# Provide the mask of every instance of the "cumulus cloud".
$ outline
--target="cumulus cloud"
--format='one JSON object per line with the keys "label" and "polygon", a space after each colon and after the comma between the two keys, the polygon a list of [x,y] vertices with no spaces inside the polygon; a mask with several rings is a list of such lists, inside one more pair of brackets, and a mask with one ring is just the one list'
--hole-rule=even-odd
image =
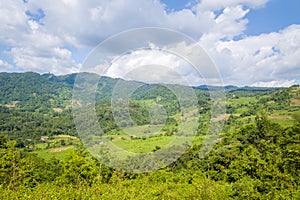
{"label": "cumulus cloud", "polygon": [[130,80],[134,80],[143,81],[151,83],[170,83],[174,84],[195,85],[203,84],[204,82],[203,78],[199,76],[195,70],[192,65],[183,59],[173,54],[167,52],[155,50],[139,50],[133,52],[114,59],[111,65],[106,72],[105,75],[113,77],[124,78]]}
{"label": "cumulus cloud", "polygon": [[286,79],[299,81],[300,73],[300,63],[299,59],[300,51],[300,25],[293,25],[281,31],[257,36],[246,37],[246,38],[236,41],[233,40],[224,42],[220,41],[212,48],[210,48],[210,53],[220,68],[226,83],[227,82],[239,83],[242,79],[244,84],[252,84],[256,82],[267,81],[272,81]]}
{"label": "cumulus cloud", "polygon": [[[5,53],[11,57],[12,63],[2,58],[2,71],[8,70],[12,68],[19,69],[23,71],[33,70],[41,73],[50,71],[57,74],[69,73],[78,71],[84,56],[79,61],[74,54],[81,52],[86,52],[108,37],[131,28],[156,27],[171,28],[182,32],[193,38],[201,44],[215,62],[226,84],[235,84],[239,85],[254,84],[261,82],[270,82],[278,80],[295,80],[299,82],[299,77],[300,62],[298,58],[300,54],[299,25],[293,25],[277,32],[263,34],[258,36],[248,36],[244,34],[248,23],[247,14],[253,10],[265,6],[269,0],[202,0],[191,7],[176,11],[166,11],[166,6],[158,0],[119,0],[111,1],[107,0],[99,1],[88,0],[84,1],[78,0],[65,0],[47,1],[31,0],[27,2],[20,0],[6,0],[0,2],[0,46],[4,47]],[[200,82],[183,61],[174,58],[170,55],[164,55],[149,51],[135,53],[118,61],[130,68],[129,64],[138,65],[145,63],[149,66],[165,65],[173,66],[172,70],[177,70],[195,83]],[[121,48],[128,44],[124,41],[110,48]],[[118,70],[114,69],[110,73],[115,76]],[[166,75],[168,70],[161,70]],[[151,63],[155,59],[158,63]],[[208,77],[212,80],[217,77]],[[161,38],[162,42],[167,38]]]}
{"label": "cumulus cloud", "polygon": [[7,62],[0,59],[0,71],[3,72],[10,71],[14,69],[14,67],[10,64]]}
{"label": "cumulus cloud", "polygon": [[0,21],[1,25],[0,30],[0,38],[1,44],[12,45],[16,45],[25,32],[27,32],[29,28],[27,24],[26,10],[25,6],[22,1],[19,0],[15,1],[9,1],[5,0],[7,1],[1,1],[0,4]]}
{"label": "cumulus cloud", "polygon": [[251,86],[256,87],[288,87],[294,85],[298,84],[297,83],[296,80],[276,80],[278,81],[262,82],[258,82],[251,85]]}
{"label": "cumulus cloud", "polygon": [[[127,51],[127,49],[119,49],[121,53],[116,52],[115,48],[109,49],[116,44],[120,44],[119,37],[113,38],[107,41],[93,51],[83,66],[83,71],[95,72],[99,74],[103,74],[107,76],[150,82],[158,82],[183,84],[182,80],[186,79],[185,84],[194,85],[204,84],[204,82],[211,84],[222,84],[219,74],[213,62],[202,48],[194,41],[181,34],[172,31],[152,28],[152,29],[135,30],[127,33],[125,38],[134,45],[128,50],[137,49],[132,51]],[[158,39],[155,34],[151,34],[151,37],[147,37],[151,42],[146,44],[143,37],[133,37],[136,35],[143,35],[144,33],[157,33],[157,31],[160,33]],[[161,37],[169,39],[162,41]],[[121,39],[124,37],[121,34]],[[127,38],[133,38],[130,40]],[[127,52],[123,54],[122,52]]]}
{"label": "cumulus cloud", "polygon": [[23,2],[22,0],[17,0],[15,1],[1,1],[0,14],[0,22],[4,25],[0,27],[0,45],[4,45],[7,49],[11,49],[4,52],[12,58],[13,64],[7,63],[6,61],[6,66],[10,65],[10,70],[14,65],[16,70],[21,71],[34,71],[42,73],[49,71],[58,74],[69,73],[77,70],[78,64],[75,63],[72,57],[72,52],[65,48],[64,47],[64,41],[60,37],[50,33],[48,31],[44,26],[39,23],[37,16],[33,17],[33,10],[30,16],[28,14],[28,4]]}
{"label": "cumulus cloud", "polygon": [[227,1],[221,0],[202,0],[200,3],[195,6],[195,8],[202,10],[219,10],[225,8],[234,6],[241,5],[247,6],[251,8],[256,8],[264,6],[269,0],[225,0]]}
{"label": "cumulus cloud", "polygon": [[46,1],[32,0],[30,2],[29,9],[34,11],[40,8],[44,10],[46,16],[41,21],[46,29],[53,34],[58,35],[67,42],[77,47],[88,46],[95,46],[104,39],[112,35],[128,29],[147,26],[164,26],[166,19],[166,15],[163,4],[158,1],[140,0],[127,0],[129,1],[119,0],[112,1],[106,0],[100,1],[88,0],[84,1],[76,0],[72,1],[62,0],[52,1],[54,2]]}
{"label": "cumulus cloud", "polygon": [[[204,33],[215,32],[219,32],[222,37],[228,36],[231,37],[241,33],[245,28],[247,21],[241,19],[250,11],[242,6],[247,5],[253,7],[264,5],[267,1],[265,0],[246,1],[240,0],[228,1],[226,4],[219,1],[203,1],[191,8],[177,11],[167,12],[164,4],[157,0],[130,0],[126,1],[122,0],[108,1],[110,0],[97,1],[89,0],[83,1],[75,0],[71,2],[66,0],[58,0],[54,2],[33,0],[28,3],[28,9],[33,13],[40,9],[45,13],[45,17],[41,21],[48,32],[60,36],[64,41],[69,43],[78,47],[87,46],[95,46],[104,39],[110,36],[132,28],[151,27],[153,26],[158,27],[171,28],[187,34],[198,40]],[[222,9],[221,16],[216,15],[214,11]]]}
{"label": "cumulus cloud", "polygon": [[28,47],[24,48],[12,48],[11,53],[13,56],[13,60],[15,64],[20,70],[25,71],[29,70],[38,72],[42,73],[49,72],[54,73],[60,75],[74,72],[79,69],[76,68],[77,64],[72,60],[71,53],[69,50],[57,47],[38,50],[38,48]]}

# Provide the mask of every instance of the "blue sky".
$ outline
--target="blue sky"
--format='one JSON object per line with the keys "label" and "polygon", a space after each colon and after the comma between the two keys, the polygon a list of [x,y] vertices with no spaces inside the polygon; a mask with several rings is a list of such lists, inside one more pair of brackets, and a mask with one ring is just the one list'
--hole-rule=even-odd
{"label": "blue sky", "polygon": [[256,35],[264,33],[272,32],[277,31],[286,27],[292,24],[300,24],[300,16],[299,11],[300,5],[300,1],[294,0],[272,0],[264,7],[260,9],[254,10],[248,14],[249,22],[248,28],[246,33],[250,35]]}
{"label": "blue sky", "polygon": [[[214,62],[220,73],[225,84],[265,86],[288,86],[293,84],[300,83],[300,17],[299,13],[300,1],[294,0],[194,0],[190,1],[186,0],[177,1],[171,0],[116,0],[112,1],[106,0],[99,1],[91,0],[82,1],[78,0],[59,0],[51,2],[47,1],[31,0],[26,1],[20,0],[5,0],[0,3],[0,58],[0,71],[9,72],[15,72],[34,71],[40,73],[50,72],[58,75],[76,72],[80,71],[85,59],[96,46],[107,38],[124,31],[136,28],[151,27],[156,27],[172,29],[190,36],[204,49]],[[154,53],[150,55],[137,53],[140,57],[131,55],[126,58],[121,58],[122,62],[139,64],[156,59],[169,66],[175,66],[186,74],[190,73],[187,68],[184,72],[184,65],[168,56]],[[112,72],[113,75],[122,77],[122,75]],[[140,56],[145,58],[142,63]]]}
{"label": "blue sky", "polygon": [[174,1],[170,0],[162,0],[161,2],[165,4],[166,5],[168,10],[177,10],[175,11],[181,10],[185,8],[189,7],[189,3],[193,1],[186,0],[176,1],[172,0]]}
{"label": "blue sky", "polygon": [[[249,13],[247,17],[249,20],[248,29],[244,32],[248,35],[257,35],[270,32],[277,31],[286,27],[292,24],[300,24],[300,16],[299,11],[300,5],[300,1],[296,0],[270,0],[266,5],[261,8],[254,10]],[[194,5],[196,1],[182,0],[178,1],[172,0],[161,0],[167,6],[167,10],[180,10],[191,7],[188,5],[190,4]]]}

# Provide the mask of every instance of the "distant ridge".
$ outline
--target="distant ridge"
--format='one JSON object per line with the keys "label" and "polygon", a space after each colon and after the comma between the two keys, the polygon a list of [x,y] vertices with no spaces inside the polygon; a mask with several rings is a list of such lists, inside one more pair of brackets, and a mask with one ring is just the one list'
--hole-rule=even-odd
{"label": "distant ridge", "polygon": [[[62,90],[69,91],[68,93],[72,94],[73,87],[78,73],[76,73],[59,76],[50,73],[44,74],[39,74],[34,72],[16,73],[12,73],[2,72],[0,75],[0,103],[9,103],[13,101],[25,101],[31,99],[36,95],[40,96],[47,95],[51,94],[56,96],[60,94]],[[202,85],[191,88],[202,91],[213,91],[224,90],[229,93],[232,92],[247,92],[245,91],[257,92],[272,91],[277,90],[282,88],[255,87],[251,87],[247,86],[241,87],[231,85],[223,86],[225,87],[219,86]],[[133,82],[141,82],[137,81],[131,81],[125,80],[118,78],[114,78],[102,76],[99,82],[98,87],[99,88],[98,95],[98,99],[109,99],[112,91],[115,85],[118,81]],[[141,90],[149,90],[155,88],[157,88],[159,84],[151,84],[145,83],[145,87]]]}
{"label": "distant ridge", "polygon": [[278,87],[277,88],[273,87],[254,87],[246,86],[240,87],[231,85],[223,86],[225,87],[219,86],[203,85],[199,85],[201,86],[193,87],[193,88],[205,91],[209,91],[225,90],[226,92],[241,91],[248,91],[257,92],[272,91],[280,89],[283,89]]}

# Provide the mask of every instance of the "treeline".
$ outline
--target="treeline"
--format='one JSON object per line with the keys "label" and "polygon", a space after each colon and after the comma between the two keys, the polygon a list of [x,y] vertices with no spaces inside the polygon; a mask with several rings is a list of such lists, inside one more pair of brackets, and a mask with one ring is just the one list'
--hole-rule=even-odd
{"label": "treeline", "polygon": [[8,135],[10,139],[13,139],[17,141],[17,146],[21,148],[28,146],[32,144],[40,142],[41,136],[51,136],[63,134],[71,135],[72,136],[76,136],[76,130],[71,110],[66,110],[60,113],[52,112],[45,114],[36,112],[24,111],[20,111],[15,109],[11,109],[1,106],[0,107],[0,131],[1,135]]}
{"label": "treeline", "polygon": [[206,157],[202,158],[200,153],[201,145],[195,145],[179,159],[165,168],[157,171],[140,174],[122,172],[110,168],[102,164],[89,155],[85,150],[79,149],[64,161],[52,159],[49,163],[34,154],[18,149],[15,141],[10,140],[2,135],[0,141],[0,157],[1,161],[0,170],[0,199],[29,198],[31,197],[49,199],[53,198],[80,199],[118,198],[125,199],[129,198],[134,199],[150,198],[159,199],[163,198],[172,199],[194,198],[201,199],[300,199],[300,189],[298,184],[300,180],[300,154],[299,150],[300,140],[300,120],[299,115],[294,115],[295,121],[293,126],[284,129],[279,125],[269,121],[265,113],[261,113],[255,117],[255,124],[244,125],[237,133],[223,135],[213,149]]}
{"label": "treeline", "polygon": [[203,171],[207,178],[218,182],[221,181],[231,184],[232,190],[231,197],[239,199],[300,199],[300,188],[298,183],[300,182],[300,148],[300,115],[294,115],[295,124],[287,128],[283,128],[278,124],[269,122],[266,113],[261,113],[255,117],[255,124],[249,124],[240,128],[238,132],[229,134],[222,135],[220,139],[208,156],[203,159],[199,159],[199,146],[195,146],[187,153],[179,159],[175,165],[175,169],[189,168],[190,169]]}
{"label": "treeline", "polygon": [[[31,106],[40,108],[39,106],[33,103],[27,102],[29,106],[22,109],[18,108],[8,108],[4,106],[0,106],[0,133],[8,136],[12,139],[16,140],[19,147],[29,146],[30,144],[39,143],[42,136],[52,136],[64,134],[65,135],[77,136],[77,133],[73,118],[73,114],[71,109],[66,109],[56,112],[52,109],[48,111],[45,108],[44,112],[39,112],[39,109],[31,109]],[[111,103],[110,101],[96,101],[96,114],[99,120],[99,124],[105,133],[114,130],[118,130],[121,128],[115,123]],[[149,114],[149,109],[150,105],[142,101],[129,101],[128,108],[134,124],[141,125],[149,124],[151,122]],[[165,104],[167,112],[169,112],[168,116],[178,112],[178,107],[174,106],[166,106],[171,103],[167,102]],[[120,125],[127,126],[132,125],[125,119],[120,120]],[[124,111],[120,108],[118,111],[122,113]],[[156,123],[163,123],[163,121],[157,121]],[[173,120],[170,117],[169,120]]]}

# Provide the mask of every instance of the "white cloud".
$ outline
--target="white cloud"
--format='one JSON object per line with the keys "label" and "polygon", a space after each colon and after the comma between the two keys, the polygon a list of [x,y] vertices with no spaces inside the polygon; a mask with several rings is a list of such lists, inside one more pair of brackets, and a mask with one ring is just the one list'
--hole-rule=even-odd
{"label": "white cloud", "polygon": [[291,81],[285,80],[276,80],[278,81],[262,82],[258,82],[251,85],[251,86],[258,87],[289,87],[293,85],[297,84],[296,80],[289,80]]}
{"label": "white cloud", "polygon": [[[76,72],[81,64],[75,62],[74,53],[84,52],[110,36],[129,29],[153,26],[174,29],[182,32],[194,38],[203,46],[216,63],[226,83],[242,85],[263,82],[270,82],[278,80],[295,80],[299,82],[300,72],[300,63],[299,58],[300,52],[299,25],[294,25],[278,32],[264,34],[257,36],[248,36],[244,35],[248,23],[247,14],[252,10],[266,5],[269,0],[202,0],[190,9],[186,8],[178,11],[167,12],[164,4],[157,0],[117,0],[111,1],[107,0],[99,1],[88,0],[84,1],[78,0],[65,0],[47,1],[31,0],[24,4],[22,0],[6,0],[0,2],[0,46],[4,46],[5,51],[11,58],[14,63],[11,65],[1,57],[2,62],[7,64],[5,69],[2,64],[2,70],[14,67],[25,71],[32,70],[39,72],[52,72],[58,74]],[[159,55],[154,52],[149,54],[144,52],[143,54],[133,54],[122,61],[124,65],[138,65],[155,60],[164,65],[173,66],[191,80],[196,79],[185,64],[178,60],[165,55]],[[34,15],[43,12],[43,16],[27,16],[28,11]],[[125,42],[111,48],[117,48],[123,45],[129,45]],[[215,77],[210,77],[212,81]]]}
{"label": "white cloud", "polygon": [[[142,49],[138,49],[122,55],[110,56],[112,55],[110,51],[102,51],[104,48],[96,49],[93,53],[84,66],[83,72],[84,71],[94,72],[108,76],[148,82],[157,82],[196,85],[208,83],[211,84],[222,84],[222,82],[219,78],[219,75],[213,63],[202,48],[194,43],[189,43],[192,41],[186,40],[188,41],[175,43],[173,42],[168,44],[164,43],[163,44],[159,43],[156,44],[150,43]],[[114,39],[112,43],[118,43]],[[102,58],[98,59],[101,54]],[[173,37],[175,35],[167,35]],[[134,31],[132,34],[136,34]]]}
{"label": "white cloud", "polygon": [[248,6],[248,7],[252,8],[256,8],[264,6],[269,0],[225,0],[227,1],[221,0],[202,0],[199,4],[195,6],[195,9],[206,10],[214,10],[214,11],[229,7],[240,5]]}
{"label": "white cloud", "polygon": [[1,72],[10,71],[14,69],[14,67],[10,64],[7,62],[0,59],[0,70]]}
{"label": "white cloud", "polygon": [[263,1],[255,1],[255,3],[245,2],[241,0],[230,3],[225,5],[222,16],[217,16],[213,10],[204,10],[200,9],[202,4],[206,4],[205,1],[190,9],[184,9],[167,13],[163,4],[155,0],[151,1],[147,0],[130,0],[126,1],[122,0],[108,1],[110,0],[96,1],[89,0],[85,1],[74,0],[71,4],[67,1],[59,0],[52,2],[46,1],[32,0],[28,6],[33,12],[39,8],[43,9],[46,16],[41,20],[48,32],[55,35],[59,35],[63,40],[77,47],[88,46],[95,46],[104,39],[119,32],[133,28],[150,27],[154,26],[157,27],[171,28],[187,34],[198,40],[204,33],[216,32],[220,33],[221,37],[231,37],[241,34],[245,27],[247,20],[241,20],[249,10],[242,7],[243,3],[251,5],[263,5]]}
{"label": "white cloud", "polygon": [[106,72],[105,75],[113,77],[119,77],[124,78],[130,80],[135,80],[155,83],[159,82],[166,83],[180,84],[197,85],[203,83],[202,77],[197,76],[195,69],[191,65],[181,58],[173,54],[164,51],[152,50],[138,50],[133,52],[114,59],[111,65]]}
{"label": "white cloud", "polygon": [[210,48],[210,54],[214,59],[221,70],[226,82],[231,82],[236,83],[243,82],[243,84],[251,84],[262,81],[271,81],[284,79],[295,80],[299,81],[300,73],[300,62],[299,58],[300,52],[300,25],[293,25],[278,32],[249,37],[236,41],[233,40],[224,42],[220,41]]}
{"label": "white cloud", "polygon": [[39,8],[43,8],[46,16],[41,22],[45,24],[45,28],[52,34],[58,35],[66,41],[78,47],[86,46],[95,46],[104,39],[112,35],[128,29],[146,26],[150,26],[165,25],[166,15],[163,5],[159,1],[139,0],[130,0],[126,1],[122,0],[108,1],[110,0],[96,1],[91,0],[83,1],[75,0],[70,3],[69,1],[59,0],[51,2],[47,1],[32,0],[30,3],[30,9],[35,10]]}
{"label": "white cloud", "polygon": [[72,60],[71,53],[69,50],[57,47],[45,49],[41,49],[41,51],[33,47],[27,47],[25,48],[12,48],[11,53],[13,56],[13,60],[15,64],[20,70],[25,71],[34,71],[42,73],[51,72],[59,75],[73,72],[78,71],[76,63]]}
{"label": "white cloud", "polygon": [[20,40],[23,34],[28,31],[27,18],[25,13],[26,11],[25,5],[23,4],[22,0],[11,1],[5,0],[7,1],[0,1],[0,25],[1,23],[0,30],[0,40],[1,44],[3,44],[16,45],[18,40]]}
{"label": "white cloud", "polygon": [[[18,0],[14,1],[1,1],[0,14],[0,22],[4,25],[0,27],[0,45],[6,45],[12,49],[4,51],[12,58],[15,68],[15,69],[23,71],[34,71],[42,73],[47,72],[52,72],[58,74],[68,73],[76,71],[78,64],[75,63],[72,58],[72,52],[64,47],[64,41],[60,37],[50,33],[44,26],[40,25],[37,21],[26,15],[29,3],[25,4],[22,0]],[[13,68],[11,64],[9,68]]]}

